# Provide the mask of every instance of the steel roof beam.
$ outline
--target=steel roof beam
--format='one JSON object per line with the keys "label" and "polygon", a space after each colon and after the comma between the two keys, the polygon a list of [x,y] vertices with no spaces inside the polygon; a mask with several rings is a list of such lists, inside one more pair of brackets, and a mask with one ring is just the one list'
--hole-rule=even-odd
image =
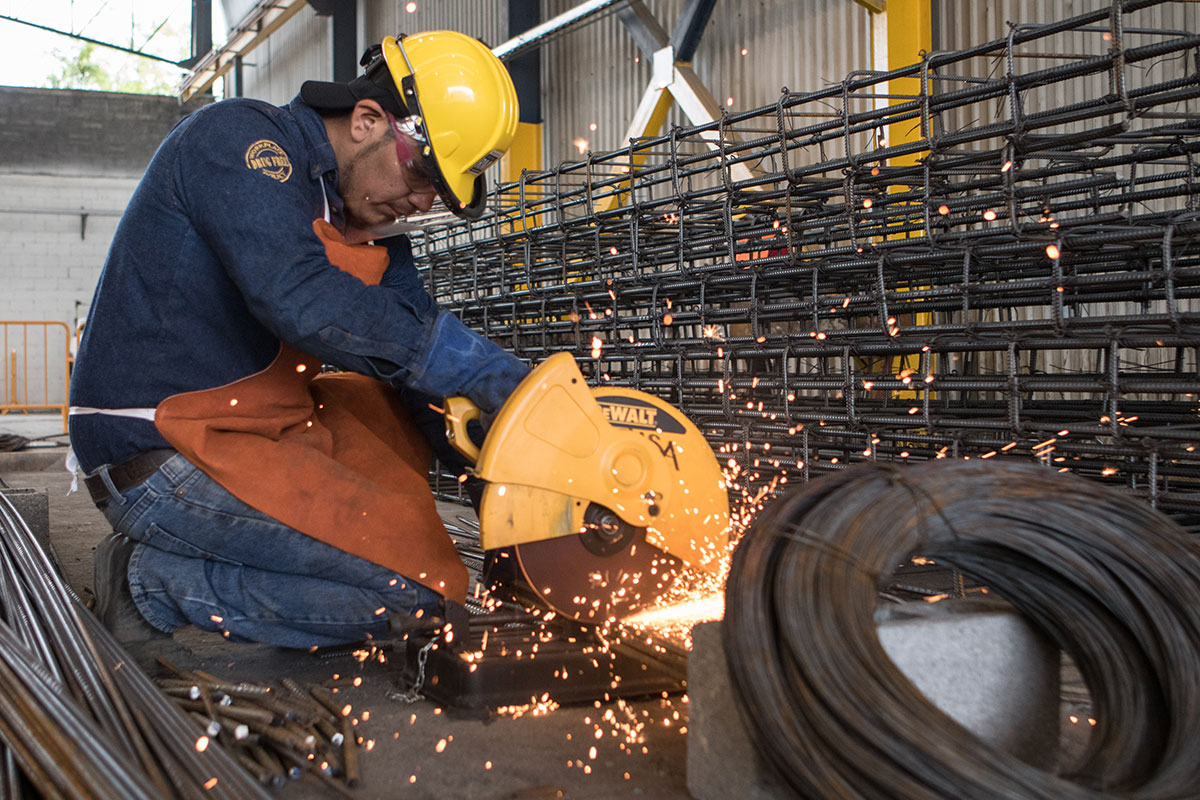
{"label": "steel roof beam", "polygon": [[[718,120],[721,115],[721,106],[691,67],[690,63],[713,11],[717,0],[691,0],[682,11],[675,29],[670,36],[641,0],[628,0],[627,5],[618,11],[618,16],[630,33],[638,48],[652,60],[652,75],[628,127],[625,141],[653,137],[661,130],[671,105],[676,102],[693,125],[703,126]],[[733,181],[746,181],[754,178],[754,173],[743,162],[729,166]],[[701,135],[707,146],[715,150],[721,147],[720,132],[712,128]],[[612,210],[620,201],[620,195],[615,193],[600,201],[596,210]],[[632,171],[636,164],[631,164],[626,168]]]}
{"label": "steel roof beam", "polygon": [[236,56],[244,56],[259,45],[302,9],[306,6],[305,0],[259,0],[251,10],[231,29],[228,41],[219,48],[204,55],[189,74],[185,76],[180,86],[180,99],[185,102],[197,93],[207,90],[221,77],[233,68]]}
{"label": "steel roof beam", "polygon": [[690,63],[693,59],[694,55],[709,21],[717,0],[691,0],[681,12],[671,36],[670,44],[675,50],[675,59],[679,62]]}
{"label": "steel roof beam", "polygon": [[560,34],[570,27],[583,22],[600,12],[625,0],[587,0],[587,1],[532,28],[493,48],[492,52],[502,60],[507,60],[533,48],[539,47],[552,38],[552,34]]}

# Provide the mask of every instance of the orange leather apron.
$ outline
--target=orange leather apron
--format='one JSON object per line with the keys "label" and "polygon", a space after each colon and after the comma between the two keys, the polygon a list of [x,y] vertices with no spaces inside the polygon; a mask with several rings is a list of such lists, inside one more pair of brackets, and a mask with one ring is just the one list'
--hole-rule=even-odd
{"label": "orange leather apron", "polygon": [[[466,596],[467,572],[441,522],[427,480],[431,451],[395,392],[383,382],[355,373],[320,374],[321,361],[285,345],[267,369],[225,386],[171,396],[157,406],[155,426],[173,447],[240,500],[304,534],[407,576],[461,604]],[[369,284],[377,284],[389,262],[386,248],[348,244],[329,222],[316,220],[313,225],[332,263]]]}

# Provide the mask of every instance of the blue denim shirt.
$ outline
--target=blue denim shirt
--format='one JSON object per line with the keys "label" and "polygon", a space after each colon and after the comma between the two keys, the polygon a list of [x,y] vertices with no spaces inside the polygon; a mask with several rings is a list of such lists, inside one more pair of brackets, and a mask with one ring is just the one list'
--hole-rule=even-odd
{"label": "blue denim shirt", "polygon": [[[180,122],[159,147],[120,221],[91,306],[71,384],[71,405],[104,408],[153,407],[170,395],[225,385],[266,368],[283,341],[332,365],[437,396],[466,395],[485,410],[496,410],[529,370],[519,359],[466,327],[450,313],[439,309],[421,283],[406,236],[387,240],[391,263],[379,286],[368,286],[330,263],[311,223],[325,213],[323,195],[328,197],[332,224],[344,228],[336,160],[321,117],[298,98],[283,108],[248,99],[224,100],[199,110]],[[81,415],[70,418],[71,441],[84,471],[107,463],[117,463],[141,451],[169,446],[149,421],[105,415]]]}

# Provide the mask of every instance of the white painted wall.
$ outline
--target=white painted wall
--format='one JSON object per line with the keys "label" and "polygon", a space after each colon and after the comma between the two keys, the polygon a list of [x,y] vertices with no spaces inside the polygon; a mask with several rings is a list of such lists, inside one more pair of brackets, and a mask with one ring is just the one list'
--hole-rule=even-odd
{"label": "white painted wall", "polygon": [[[85,316],[118,221],[135,188],[137,178],[29,175],[0,172],[0,321],[26,321],[49,320],[63,323],[73,332],[78,318]],[[12,351],[17,350],[17,401],[24,403],[59,402],[65,390],[61,364],[65,332],[53,326],[45,343],[39,328],[30,328],[27,343],[21,326],[0,325],[0,348],[3,352],[3,371],[0,377],[0,405],[12,401]],[[86,226],[81,229],[81,214],[87,213]],[[50,378],[48,387],[42,377],[44,369]],[[51,354],[48,362],[43,350],[48,348]]]}
{"label": "white painted wall", "polygon": [[[3,288],[0,292],[0,319],[54,319],[72,322],[79,306],[87,307],[118,221],[136,185],[136,178],[104,178],[0,174],[0,274],[3,278]],[[87,213],[86,226],[81,228],[81,216]]]}

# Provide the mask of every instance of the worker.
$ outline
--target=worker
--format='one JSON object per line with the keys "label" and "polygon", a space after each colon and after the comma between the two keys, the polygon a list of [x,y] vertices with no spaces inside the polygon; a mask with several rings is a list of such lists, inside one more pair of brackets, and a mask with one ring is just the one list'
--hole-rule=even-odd
{"label": "worker", "polygon": [[239,97],[214,103],[184,118],[159,147],[119,223],[89,314],[71,387],[70,441],[90,494],[115,531],[95,551],[96,612],[118,638],[129,644],[159,640],[187,624],[240,640],[302,649],[358,641],[387,634],[389,615],[433,615],[445,601],[464,601],[468,575],[439,518],[427,479],[432,449],[445,434],[424,421],[446,396],[463,395],[493,414],[528,372],[527,365],[438,307],[422,285],[405,235],[375,241],[378,232],[440,202],[459,217],[478,217],[485,204],[484,171],[510,147],[519,121],[515,90],[504,66],[481,42],[459,33],[438,31],[386,39],[363,57],[364,74],[347,83],[306,81],[294,101],[282,107]]}

